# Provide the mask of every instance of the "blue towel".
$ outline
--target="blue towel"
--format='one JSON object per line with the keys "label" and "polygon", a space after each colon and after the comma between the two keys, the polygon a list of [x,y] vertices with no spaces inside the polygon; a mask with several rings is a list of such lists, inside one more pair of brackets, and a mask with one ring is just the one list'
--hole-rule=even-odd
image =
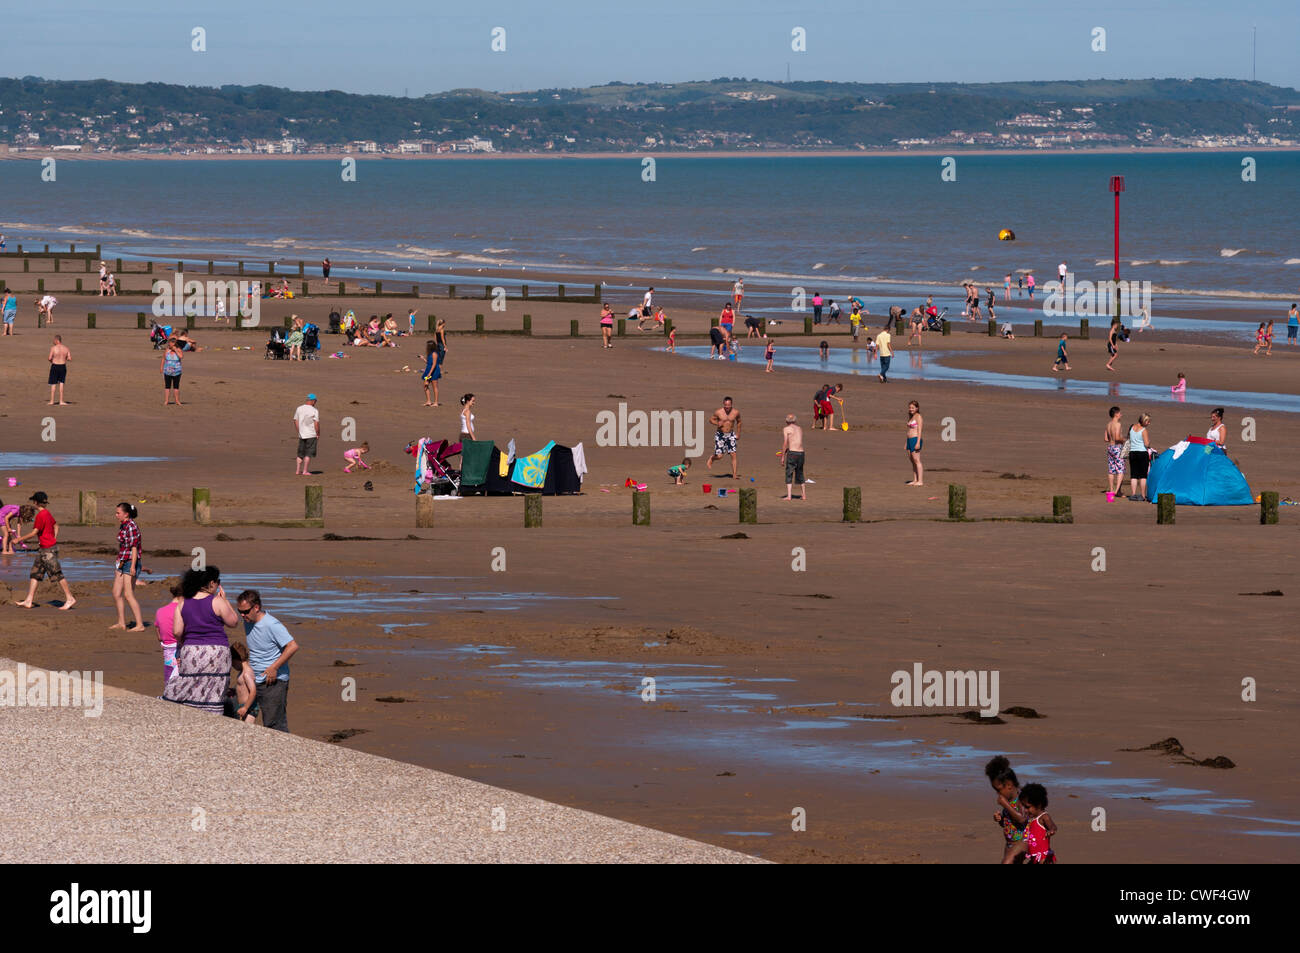
{"label": "blue towel", "polygon": [[556,443],[552,440],[538,452],[527,457],[517,458],[514,464],[512,475],[513,482],[530,487],[540,489],[544,487],[551,451]]}

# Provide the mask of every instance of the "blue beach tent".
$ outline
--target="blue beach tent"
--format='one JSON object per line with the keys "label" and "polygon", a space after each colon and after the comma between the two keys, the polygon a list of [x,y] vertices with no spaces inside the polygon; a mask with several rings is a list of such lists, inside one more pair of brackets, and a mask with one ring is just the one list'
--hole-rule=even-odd
{"label": "blue beach tent", "polygon": [[1183,441],[1160,454],[1151,464],[1147,486],[1147,500],[1154,502],[1160,493],[1173,493],[1177,504],[1204,505],[1248,505],[1255,501],[1245,478],[1223,448],[1204,438],[1190,436]]}

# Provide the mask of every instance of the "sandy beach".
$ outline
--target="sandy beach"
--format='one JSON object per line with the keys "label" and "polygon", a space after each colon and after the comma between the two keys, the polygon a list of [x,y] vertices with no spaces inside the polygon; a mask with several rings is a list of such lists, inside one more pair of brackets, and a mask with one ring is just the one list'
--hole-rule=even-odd
{"label": "sandy beach", "polygon": [[[599,347],[597,305],[511,300],[502,314],[482,300],[311,297],[262,303],[264,327],[294,313],[325,327],[331,309],[404,315],[409,305],[446,319],[451,333],[439,408],[422,407],[423,333],[392,349],[346,348],[324,334],[320,362],[264,361],[265,330],[232,331],[200,317],[192,334],[205,349],[185,356],[184,407],[163,407],[158,353],[134,324],[146,301],[62,296],[53,329],[38,329],[25,291],[17,337],[0,339],[0,434],[9,453],[165,457],[163,462],[1,469],[0,498],[15,503],[39,489],[50,495],[77,608],[58,613],[56,587],[42,586],[37,610],[16,609],[31,557],[0,557],[0,655],[53,669],[102,669],[107,684],[152,696],[162,688],[155,634],[110,632],[111,510],[119,499],[138,503],[152,583],[139,591],[148,618],[163,601],[161,581],[187,568],[194,546],[231,581],[250,576],[304,648],[292,663],[291,731],[762,857],[785,862],[994,862],[1002,850],[982,762],[1007,752],[1022,777],[1047,779],[1062,862],[1278,862],[1290,857],[1297,818],[1288,785],[1300,764],[1294,724],[1300,705],[1290,614],[1300,518],[1284,505],[1279,525],[1260,526],[1258,507],[1179,508],[1175,526],[1157,526],[1152,504],[1104,500],[1106,407],[1150,413],[1157,447],[1206,431],[1208,410],[1197,389],[1295,395],[1300,353],[1280,339],[1266,359],[1245,342],[1153,330],[1124,346],[1114,374],[1106,371],[1104,327],[1069,343],[1074,380],[1115,383],[1105,397],[929,380],[881,382],[844,327],[812,337],[777,336],[775,369],[664,353],[662,338],[629,328],[610,351]],[[544,498],[545,527],[523,530],[519,497],[435,501],[435,527],[416,529],[408,440],[457,436],[457,399],[475,392],[478,435],[529,454],[549,441],[584,446],[589,467],[582,496]],[[736,483],[696,461],[683,488],[664,475],[681,449],[597,446],[596,414],[619,407],[710,412],[730,394],[744,419]],[[1228,448],[1254,490],[1300,499],[1300,416],[1243,403],[1228,412]],[[1050,379],[1055,337],[996,340],[956,323],[951,338],[929,333],[918,350],[896,335],[894,368],[945,366]],[[970,721],[958,709],[900,710],[890,704],[891,672],[928,668],[1000,671],[1002,723]],[[325,529],[195,525],[190,514],[191,487],[211,488],[214,520],[250,523],[301,519],[304,482],[325,487]],[[808,449],[809,501],[787,504],[777,453],[785,414],[798,414]],[[322,450],[310,482],[294,476],[292,412],[310,391],[320,395]],[[849,431],[809,430],[812,393],[825,381],[842,380]],[[919,400],[926,423],[926,486],[912,488],[904,447],[907,401]],[[46,354],[54,331],[72,348],[66,407],[47,407]],[[667,300],[682,346],[701,346],[714,308]],[[372,448],[372,471],[342,472],[346,417]],[[1190,381],[1186,404],[1143,402],[1126,388],[1171,384],[1178,370]],[[653,525],[632,527],[630,478],[650,486]],[[824,335],[837,359],[825,372],[789,366]],[[733,485],[758,490],[758,524],[739,526]],[[969,522],[947,521],[947,484],[967,487]],[[841,522],[844,486],[863,488],[863,523]],[[98,494],[99,525],[75,525],[80,490]],[[1055,494],[1071,496],[1074,524],[1047,523]],[[482,312],[489,329],[514,329],[530,313],[533,336],[471,333]],[[277,591],[306,593],[296,609],[277,609]],[[340,700],[341,677],[358,679],[358,701]],[[1176,737],[1187,756],[1142,748]],[[658,679],[658,699],[641,701],[642,677]],[[368,607],[374,592],[415,597]],[[1242,679],[1255,679],[1258,699],[1244,702]],[[794,809],[806,809],[807,830],[791,830]],[[1256,440],[1243,443],[1243,417],[1253,417]],[[496,548],[509,558],[504,573],[491,569]],[[1229,758],[1231,769],[1189,762]]]}

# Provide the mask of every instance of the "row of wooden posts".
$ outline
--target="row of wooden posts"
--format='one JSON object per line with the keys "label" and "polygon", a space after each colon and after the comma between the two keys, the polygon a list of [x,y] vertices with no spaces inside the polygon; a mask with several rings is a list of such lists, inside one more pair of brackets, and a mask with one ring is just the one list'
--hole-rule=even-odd
{"label": "row of wooden posts", "polygon": [[[319,485],[306,485],[304,489],[304,522],[323,522],[324,488]],[[862,522],[862,498],[861,487],[843,487],[843,522]],[[950,484],[948,488],[948,519],[966,521],[967,490],[964,485]],[[201,524],[212,523],[210,492],[208,488],[192,488],[192,509],[194,522]],[[524,528],[540,528],[543,524],[543,502],[541,494],[524,494]],[[632,525],[649,526],[651,521],[650,491],[637,491],[632,494]],[[757,524],[757,489],[744,488],[739,491],[739,523]],[[1260,494],[1260,523],[1265,525],[1278,524],[1279,496],[1277,492],[1265,491]],[[433,495],[426,492],[416,496],[416,528],[434,527]],[[1175,523],[1176,507],[1174,494],[1158,494],[1156,510],[1158,525],[1170,525]],[[94,491],[81,491],[79,498],[79,522],[85,525],[96,523],[97,499]],[[1053,510],[1050,522],[1073,523],[1072,497],[1058,494],[1052,499]]]}

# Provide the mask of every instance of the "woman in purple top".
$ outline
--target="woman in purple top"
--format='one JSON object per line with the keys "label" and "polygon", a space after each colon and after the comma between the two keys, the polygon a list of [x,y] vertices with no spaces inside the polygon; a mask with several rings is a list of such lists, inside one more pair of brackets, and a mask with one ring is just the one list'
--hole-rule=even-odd
{"label": "woman in purple top", "polygon": [[186,571],[181,582],[182,602],[175,608],[174,633],[177,648],[176,675],[167,682],[162,698],[210,713],[222,715],[231,669],[231,652],[225,629],[236,627],[240,618],[227,600],[221,587],[219,570],[214,566],[201,570]]}

